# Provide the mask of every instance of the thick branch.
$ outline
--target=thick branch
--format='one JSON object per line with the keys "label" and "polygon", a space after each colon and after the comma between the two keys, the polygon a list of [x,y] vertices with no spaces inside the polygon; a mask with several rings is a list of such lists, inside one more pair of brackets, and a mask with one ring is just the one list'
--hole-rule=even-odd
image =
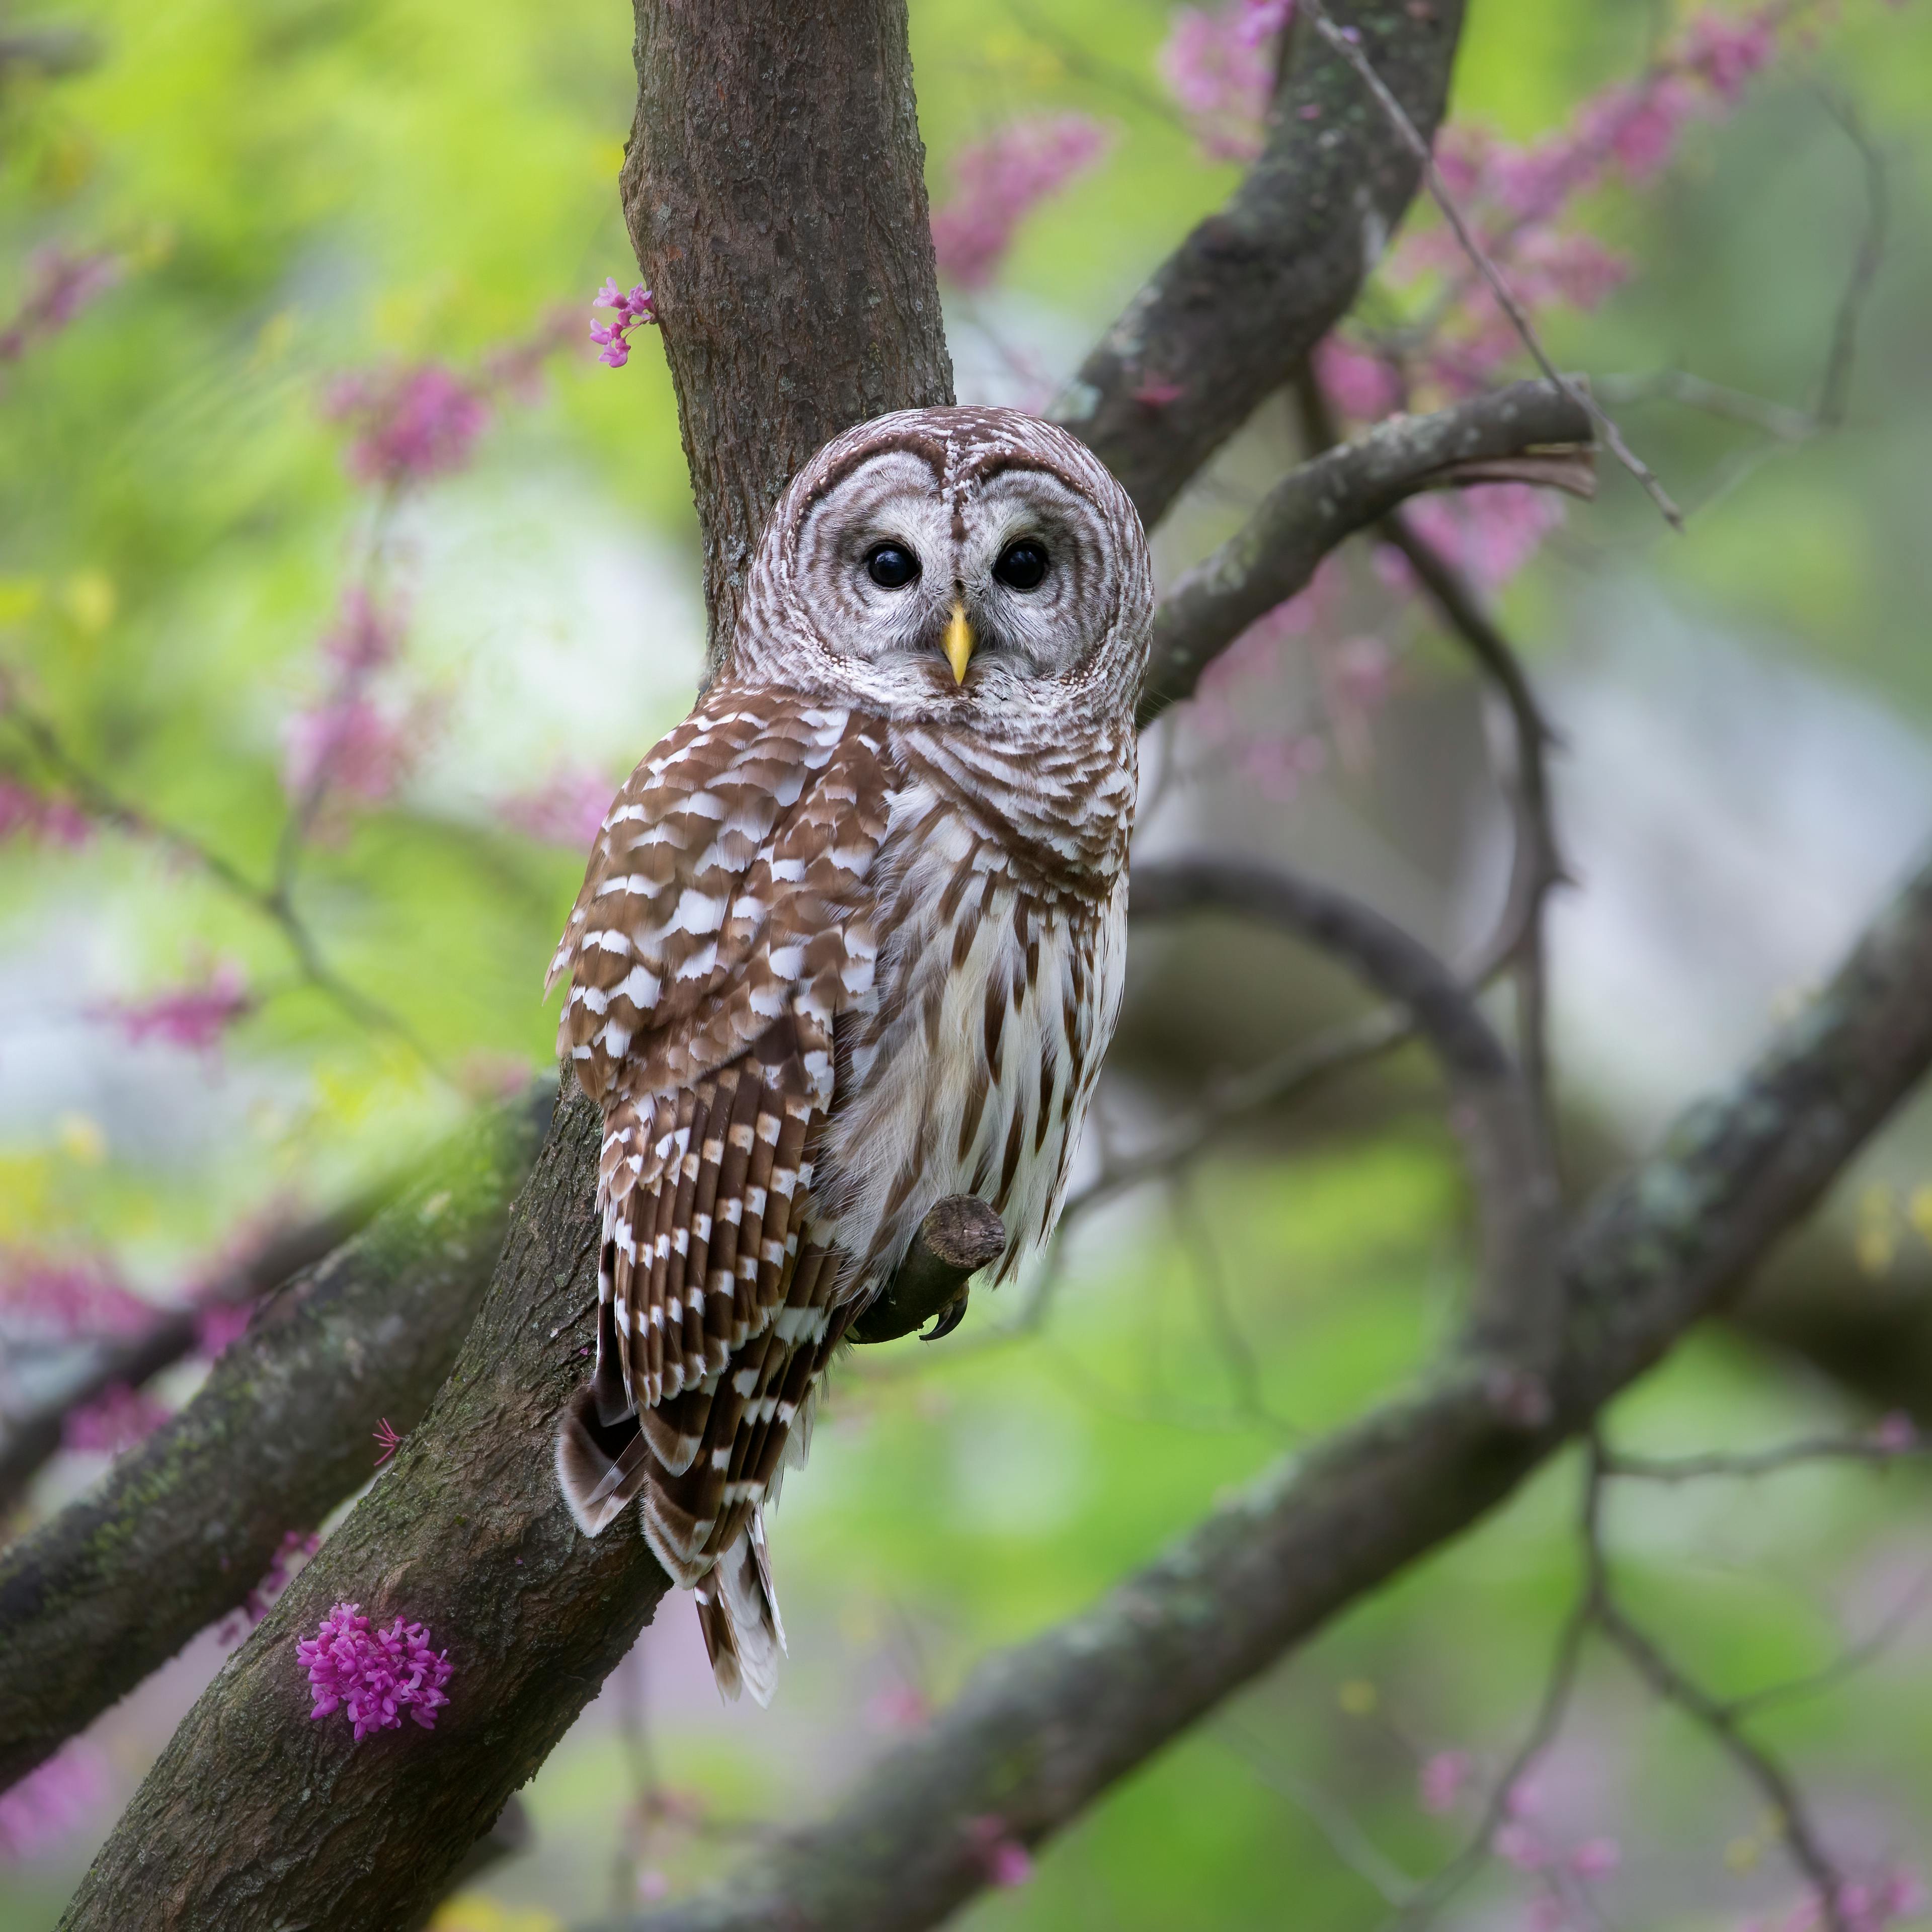
{"label": "thick branch", "polygon": [[1511,384],[1424,417],[1395,417],[1304,464],[1272,488],[1244,528],[1178,580],[1157,609],[1150,670],[1139,711],[1143,726],[1192,692],[1206,665],[1259,617],[1305,587],[1324,555],[1347,536],[1385,517],[1406,498],[1442,482],[1443,472],[1460,463],[1512,455],[1533,448],[1587,441],[1591,428],[1586,415],[1552,384],[1533,380]]}
{"label": "thick branch", "polygon": [[639,98],[622,183],[624,208],[637,255],[656,295],[704,537],[713,670],[729,643],[745,571],[767,514],[792,475],[829,438],[854,423],[893,410],[951,402],[952,381],[936,283],[903,0],[799,0],[782,7],[635,0]]}
{"label": "thick branch", "polygon": [[[1053,413],[1102,455],[1153,526],[1190,478],[1346,312],[1414,196],[1421,176],[1419,164],[1344,62],[1312,34],[1298,29],[1287,76],[1272,108],[1264,151],[1222,208],[1199,224],[1138,294],[1088,360]],[[1416,126],[1432,135],[1444,108],[1464,10],[1460,0],[1399,7],[1351,0],[1331,10],[1359,33],[1362,44]],[[1179,396],[1155,404],[1136,399],[1152,386],[1179,387]]]}
{"label": "thick branch", "polygon": [[528,1169],[550,1108],[547,1090],[471,1125],[401,1197],[346,1245],[263,1300],[247,1334],[226,1348],[194,1399],[152,1437],[118,1460],[102,1485],[0,1556],[0,1788],[21,1776],[142,1679],[209,1622],[239,1604],[291,1529],[308,1530],[368,1477],[374,1458],[370,1432],[383,1415],[407,1430],[422,1414],[474,1316],[503,1240],[510,1197]]}
{"label": "thick branch", "polygon": [[0,1451],[0,1517],[10,1512],[39,1470],[60,1448],[68,1417],[115,1388],[138,1388],[188,1354],[197,1345],[205,1314],[211,1309],[249,1304],[298,1272],[314,1266],[352,1236],[376,1209],[374,1200],[360,1200],[282,1232],[212,1286],[194,1304],[164,1313],[142,1334],[101,1346],[82,1376],[56,1396],[7,1420]]}
{"label": "thick branch", "polygon": [[1565,1250],[1563,1345],[1548,1419],[1526,1429],[1508,1356],[1456,1352],[1424,1386],[1287,1464],[1078,1618],[981,1666],[953,1707],[876,1766],[829,1820],[784,1836],[718,1891],[640,1922],[650,1932],[746,1932],[781,1923],[794,1932],[908,1932],[935,1924],[987,1882],[982,1819],[1031,1844],[1060,1829],[1096,1796],[1345,1606],[1479,1519],[1606,1402],[1732,1292],[1772,1244],[1798,1220],[1932,1061],[1932,867],[1927,868],[1870,930],[1831,986],[1730,1091],[1690,1109],[1648,1161],[1601,1194]]}

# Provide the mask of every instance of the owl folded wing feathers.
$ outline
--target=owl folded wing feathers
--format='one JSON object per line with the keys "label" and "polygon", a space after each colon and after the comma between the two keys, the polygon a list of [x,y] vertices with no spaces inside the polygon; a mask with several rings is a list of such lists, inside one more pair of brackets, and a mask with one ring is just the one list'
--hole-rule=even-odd
{"label": "owl folded wing feathers", "polygon": [[835,1272],[828,1257],[800,1251],[812,1137],[833,1098],[832,1022],[870,989],[876,946],[860,892],[886,830],[888,784],[879,730],[866,717],[766,688],[750,693],[722,684],[640,764],[608,814],[549,976],[570,978],[559,1044],[605,1118],[597,1195],[603,1227],[597,1371],[566,1423],[558,1469],[574,1514],[594,1534],[656,1476],[645,1499],[646,1534],[675,1575],[694,1582],[736,1538],[792,1419],[789,1384],[823,1354]]}

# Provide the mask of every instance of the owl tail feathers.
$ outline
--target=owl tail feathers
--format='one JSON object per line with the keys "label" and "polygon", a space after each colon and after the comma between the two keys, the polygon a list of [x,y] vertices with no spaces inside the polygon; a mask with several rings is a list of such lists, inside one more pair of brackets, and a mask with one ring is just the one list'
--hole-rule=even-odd
{"label": "owl tail feathers", "polygon": [[734,1702],[744,1690],[761,1706],[768,1706],[776,1688],[779,1660],[786,1647],[771,1576],[760,1510],[754,1512],[746,1531],[720,1556],[715,1567],[697,1587],[695,1594],[700,1622],[721,1696]]}
{"label": "owl tail feathers", "polygon": [[589,1538],[599,1535],[644,1487],[652,1462],[634,1412],[609,1424],[602,1420],[595,1384],[587,1384],[573,1394],[560,1426],[554,1454],[556,1476],[565,1502],[579,1528]]}

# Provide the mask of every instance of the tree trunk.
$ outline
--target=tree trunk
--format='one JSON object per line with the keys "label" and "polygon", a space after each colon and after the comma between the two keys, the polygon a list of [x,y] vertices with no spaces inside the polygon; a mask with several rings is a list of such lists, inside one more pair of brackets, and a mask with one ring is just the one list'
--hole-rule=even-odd
{"label": "tree trunk", "polygon": [[712,671],[728,646],[748,565],[771,506],[808,456],[844,428],[891,410],[951,403],[953,388],[937,287],[904,0],[800,0],[782,6],[701,0],[635,0],[639,100],[622,180],[622,203],[636,253],[656,296],[704,540]]}

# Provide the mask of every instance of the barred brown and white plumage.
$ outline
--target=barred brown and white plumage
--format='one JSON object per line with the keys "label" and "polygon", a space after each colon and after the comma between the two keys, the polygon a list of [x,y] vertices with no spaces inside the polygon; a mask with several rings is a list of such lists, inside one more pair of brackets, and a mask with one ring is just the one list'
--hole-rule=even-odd
{"label": "barred brown and white plumage", "polygon": [[1127,847],[1137,785],[1133,712],[1146,660],[1152,593],[1144,539],[1132,503],[1089,451],[1052,425],[1005,410],[937,409],[880,417],[829,443],[796,476],[775,510],[753,564],[731,652],[694,711],[642,762],[606,817],[550,974],[570,980],[559,1042],[605,1120],[598,1188],[603,1232],[596,1372],[573,1403],[556,1447],[560,1484],[579,1525],[594,1535],[637,1498],[650,1544],[674,1579],[694,1588],[720,1688],[770,1699],[782,1642],[761,1520],[788,1460],[802,1458],[816,1388],[850,1321],[887,1282],[934,1202],[961,1192],[988,1200],[1009,1234],[993,1278],[1009,1276],[1058,1218],[1076,1138],[1117,1016],[1121,986]]}

